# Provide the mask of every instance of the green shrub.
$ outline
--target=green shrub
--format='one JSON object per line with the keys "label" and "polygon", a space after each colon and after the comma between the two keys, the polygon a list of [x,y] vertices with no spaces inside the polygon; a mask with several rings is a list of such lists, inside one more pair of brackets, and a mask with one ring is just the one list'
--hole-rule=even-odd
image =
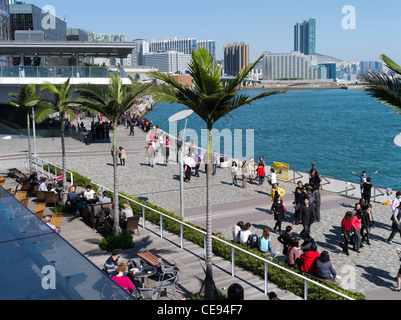
{"label": "green shrub", "polygon": [[[304,280],[286,272],[272,265],[268,265],[268,280],[282,289],[287,290],[299,296],[303,297],[304,293]],[[128,195],[121,192],[120,194],[133,201],[128,201],[133,209],[134,214],[142,215],[142,205],[145,205],[168,216],[163,218],[163,229],[177,235],[181,232],[180,224],[167,217],[171,217],[180,221],[184,221],[180,216],[147,202]],[[251,272],[263,278],[265,269],[263,261],[240,251],[236,249],[235,256],[235,265]],[[102,239],[101,246],[104,250],[111,251],[116,248],[126,249],[134,246],[132,236],[128,232],[124,232],[119,236],[110,236]],[[308,300],[344,300],[346,299],[310,283],[308,285]],[[227,260],[231,261],[232,250],[230,246],[214,239],[212,241],[212,249],[213,253]],[[194,232],[191,228],[184,226],[183,231],[184,238],[204,248],[204,235],[199,232]],[[361,293],[346,290],[337,286],[324,283],[324,285],[357,300],[364,300],[365,296]],[[145,213],[146,220],[160,226],[160,214],[146,208]],[[85,188],[92,181],[74,172],[74,182]],[[250,249],[246,245],[236,244],[234,245],[249,251],[265,259],[265,256],[255,249]],[[288,269],[289,267],[280,261],[274,260],[274,263]],[[121,197],[119,201],[120,206],[128,200]],[[199,229],[188,221],[187,224]],[[97,186],[92,186],[96,193]],[[296,269],[290,269],[294,272],[299,273]],[[226,241],[228,240],[222,237],[217,237]]]}
{"label": "green shrub", "polygon": [[117,248],[122,249],[129,249],[134,247],[136,245],[134,244],[132,235],[127,231],[123,231],[120,235],[111,235],[106,237],[101,240],[100,247],[108,252],[110,252]]}

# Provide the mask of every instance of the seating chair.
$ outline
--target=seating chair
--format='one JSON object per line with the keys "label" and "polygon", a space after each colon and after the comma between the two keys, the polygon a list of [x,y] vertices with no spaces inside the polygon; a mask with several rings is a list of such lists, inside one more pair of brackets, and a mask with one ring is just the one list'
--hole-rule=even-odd
{"label": "seating chair", "polygon": [[0,181],[0,186],[3,187],[5,186],[5,179],[1,180]]}
{"label": "seating chair", "polygon": [[20,201],[26,208],[28,206],[28,202],[29,198],[23,198],[25,199],[21,199]]}
{"label": "seating chair", "polygon": [[52,191],[44,191],[44,193],[45,199],[44,199],[46,204],[54,204],[55,207],[59,201],[59,195],[56,193]]}
{"label": "seating chair", "polygon": [[177,299],[177,297],[175,287],[177,282],[177,278],[179,274],[179,270],[174,270],[173,272],[163,273],[159,276],[159,281],[156,282],[156,286],[159,290],[160,293],[163,288],[167,296],[167,289],[172,289],[174,293],[175,299]]}
{"label": "seating chair", "polygon": [[106,204],[101,204],[102,208],[103,209],[107,208],[111,210],[114,208],[112,208],[113,204],[114,203],[104,203]]}
{"label": "seating chair", "polygon": [[36,214],[37,212],[42,211],[45,209],[46,203],[42,203],[38,202],[36,204],[34,213]]}
{"label": "seating chair", "polygon": [[44,213],[44,209],[38,211],[34,213],[36,214],[36,216],[40,219],[42,219]]}
{"label": "seating chair", "polygon": [[51,221],[50,223],[55,226],[56,226],[56,228],[60,229],[61,224],[63,215],[52,215]]}
{"label": "seating chair", "polygon": [[45,191],[36,191],[36,197],[37,201],[44,202],[45,202]]}
{"label": "seating chair", "polygon": [[18,191],[16,196],[17,200],[21,201],[23,199],[27,198],[27,191]]}
{"label": "seating chair", "polygon": [[136,287],[136,289],[139,293],[141,301],[142,300],[158,300],[160,293],[160,289],[156,287],[157,288],[144,288]]}
{"label": "seating chair", "polygon": [[14,190],[13,192],[13,196],[15,196],[17,192],[19,185],[17,185]]}
{"label": "seating chair", "polygon": [[[172,259],[158,258],[158,262],[160,266],[160,270],[162,274],[164,273],[168,274],[172,274],[177,271],[179,272],[179,268],[176,266],[176,262],[173,260]],[[179,281],[179,277],[177,275],[177,282]]]}
{"label": "seating chair", "polygon": [[7,192],[12,193],[12,188],[7,188],[9,189],[6,189]]}
{"label": "seating chair", "polygon": [[127,221],[124,221],[124,226],[123,230],[128,230],[126,231],[132,230],[134,231],[135,229],[138,230],[138,236],[140,235],[139,232],[139,228],[138,224],[140,217],[139,215],[134,215],[133,217],[127,218]]}

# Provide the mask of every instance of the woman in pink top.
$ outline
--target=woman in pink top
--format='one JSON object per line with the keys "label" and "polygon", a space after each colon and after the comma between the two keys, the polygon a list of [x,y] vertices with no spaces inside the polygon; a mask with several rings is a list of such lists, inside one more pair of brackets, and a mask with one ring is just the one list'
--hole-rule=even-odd
{"label": "woman in pink top", "polygon": [[357,252],[359,253],[360,251],[358,250],[362,247],[361,240],[361,236],[360,232],[362,215],[362,211],[360,210],[358,210],[354,216],[352,220],[352,228],[354,235],[354,240],[353,249]]}
{"label": "woman in pink top", "polygon": [[112,277],[112,279],[116,282],[130,294],[134,293],[135,287],[130,278],[126,276],[124,276],[124,274],[127,268],[127,265],[124,263],[120,263],[117,269],[118,274]]}

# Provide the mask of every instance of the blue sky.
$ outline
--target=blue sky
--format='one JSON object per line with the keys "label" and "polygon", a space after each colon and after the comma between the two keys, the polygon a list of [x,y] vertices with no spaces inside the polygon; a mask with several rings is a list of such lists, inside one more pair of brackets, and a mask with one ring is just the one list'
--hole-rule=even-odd
{"label": "blue sky", "polygon": [[[400,39],[401,21],[398,16],[401,9],[401,1],[391,0],[374,1],[370,0],[293,0],[280,1],[274,0],[205,0],[201,1],[185,0],[115,0],[70,0],[66,1],[24,0],[37,6],[54,5],[58,18],[66,18],[67,26],[93,30],[97,33],[125,33],[128,41],[138,38],[161,40],[175,37],[182,38],[191,37],[201,40],[211,39],[216,41],[216,50],[217,58],[222,58],[224,45],[235,42],[246,42],[250,44],[250,59],[253,61],[265,51],[278,52],[290,52],[293,48],[293,27],[296,22],[312,17],[316,18],[317,29],[316,52],[333,56],[346,61],[377,60],[379,55],[384,53],[401,63],[401,43]],[[346,5],[351,5],[355,8],[356,28],[344,30],[342,26],[343,15],[342,8]]]}

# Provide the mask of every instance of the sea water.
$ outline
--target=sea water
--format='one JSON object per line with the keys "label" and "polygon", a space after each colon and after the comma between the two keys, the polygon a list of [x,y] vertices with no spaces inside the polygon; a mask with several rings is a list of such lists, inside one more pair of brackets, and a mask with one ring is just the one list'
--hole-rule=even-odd
{"label": "sea water", "polygon": [[[372,185],[400,190],[401,184],[399,180],[401,148],[394,144],[394,139],[401,131],[401,117],[391,107],[378,102],[363,90],[321,89],[304,89],[300,90],[290,90],[285,94],[274,95],[255,102],[249,106],[244,106],[234,111],[228,116],[217,121],[214,128],[221,130],[228,128],[234,133],[234,129],[242,129],[245,137],[245,130],[254,129],[254,156],[256,160],[261,154],[269,166],[275,161],[289,164],[290,169],[306,172],[310,170],[311,162],[315,162],[318,170],[324,176],[351,181],[359,182],[359,180],[350,170],[360,173],[364,170],[370,173],[380,170],[378,174],[372,177]],[[177,112],[187,109],[184,105],[159,103],[146,115],[155,125],[159,124],[161,129],[169,131],[168,118]],[[194,114],[189,117],[187,127],[200,133],[207,126],[199,116]],[[256,95],[262,90],[242,90],[239,94]],[[178,121],[178,131],[183,129],[185,121]],[[243,148],[245,154],[245,142]]]}

